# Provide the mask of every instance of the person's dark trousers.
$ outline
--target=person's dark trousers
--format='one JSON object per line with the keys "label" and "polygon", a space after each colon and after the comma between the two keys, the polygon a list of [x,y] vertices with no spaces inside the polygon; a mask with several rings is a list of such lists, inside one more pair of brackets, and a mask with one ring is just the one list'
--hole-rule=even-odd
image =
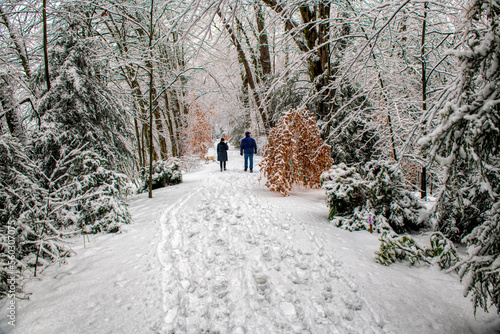
{"label": "person's dark trousers", "polygon": [[252,170],[253,170],[253,158],[254,154],[246,154],[245,152],[244,157],[244,167],[246,171],[248,167]]}
{"label": "person's dark trousers", "polygon": [[224,170],[226,170],[226,161],[220,161],[220,165],[221,171]]}

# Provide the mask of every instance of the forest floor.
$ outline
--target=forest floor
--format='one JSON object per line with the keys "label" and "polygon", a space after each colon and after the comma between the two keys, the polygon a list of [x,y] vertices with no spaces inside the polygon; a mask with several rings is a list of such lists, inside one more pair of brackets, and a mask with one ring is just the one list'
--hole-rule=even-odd
{"label": "forest floor", "polygon": [[349,232],[336,228],[329,223],[324,191],[298,188],[287,198],[267,190],[256,165],[254,174],[242,171],[243,159],[234,149],[229,154],[228,171],[220,172],[218,164],[211,162],[183,175],[182,184],[155,190],[153,199],[147,198],[147,194],[136,195],[129,200],[133,223],[124,227],[121,233],[91,236],[84,246],[83,237],[72,239],[71,245],[76,254],[63,264],[50,266],[36,279],[27,280],[24,287],[30,298],[16,302],[16,327],[8,325],[6,300],[1,301],[0,333],[69,333],[381,333],[458,334],[475,333],[479,334],[500,333],[500,320],[494,309],[487,313],[479,311],[475,319],[471,301],[463,296],[463,287],[455,273],[447,274],[436,267],[420,266],[411,268],[407,262],[384,266],[374,262],[374,253],[379,247],[378,235],[365,232]]}

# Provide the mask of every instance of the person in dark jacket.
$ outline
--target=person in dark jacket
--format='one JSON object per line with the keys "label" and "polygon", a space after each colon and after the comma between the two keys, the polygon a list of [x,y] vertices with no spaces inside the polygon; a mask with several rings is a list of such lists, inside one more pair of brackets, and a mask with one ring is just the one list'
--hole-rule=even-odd
{"label": "person in dark jacket", "polygon": [[220,163],[221,172],[226,170],[226,163],[228,160],[228,153],[227,155],[228,148],[228,144],[226,143],[224,138],[221,138],[220,142],[217,146],[217,160],[221,162]]}
{"label": "person in dark jacket", "polygon": [[251,137],[250,136],[251,132],[246,132],[245,134],[245,138],[241,140],[240,149],[240,155],[244,155],[244,171],[247,171],[248,167],[250,168],[250,173],[254,172],[253,171],[253,157],[254,153],[257,154],[257,148],[256,141]]}

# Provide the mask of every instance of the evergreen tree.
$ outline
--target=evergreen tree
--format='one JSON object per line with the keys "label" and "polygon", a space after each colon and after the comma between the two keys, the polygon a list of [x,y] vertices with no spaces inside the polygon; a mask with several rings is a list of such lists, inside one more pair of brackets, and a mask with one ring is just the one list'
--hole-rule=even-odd
{"label": "evergreen tree", "polygon": [[[38,125],[29,135],[30,150],[25,150],[18,140],[4,134],[0,139],[0,158],[8,163],[0,167],[0,247],[2,251],[0,270],[0,281],[4,282],[8,275],[22,276],[23,272],[36,274],[39,267],[68,255],[70,252],[64,241],[65,237],[82,232],[117,231],[121,224],[131,222],[124,198],[127,194],[128,177],[114,171],[120,168],[126,170],[131,156],[127,146],[127,122],[119,102],[107,88],[102,75],[103,68],[95,59],[95,50],[99,48],[97,42],[87,35],[88,28],[73,7],[65,7],[60,21],[54,23],[59,28],[58,37],[50,52],[50,87],[37,101]],[[14,254],[10,253],[11,236],[16,237]]]}
{"label": "evergreen tree", "polygon": [[500,60],[500,1],[473,0],[467,10],[465,26],[463,32],[464,50],[452,51],[459,60],[459,72],[457,78],[442,95],[441,102],[434,107],[434,113],[439,112],[440,122],[434,131],[424,138],[420,142],[432,158],[446,168],[445,183],[437,205],[437,228],[452,238],[461,239],[469,245],[469,257],[461,263],[460,276],[466,281],[467,293],[472,295],[474,306],[487,309],[488,305],[495,305],[500,311],[500,251],[499,216],[498,211],[500,203],[500,76],[499,64]]}
{"label": "evergreen tree", "polygon": [[338,110],[331,120],[330,125],[328,142],[332,147],[332,157],[336,163],[344,163],[348,165],[366,162],[391,155],[389,154],[383,154],[379,146],[380,138],[376,131],[370,125],[364,112],[360,113],[350,108]]}
{"label": "evergreen tree", "polygon": [[0,138],[0,158],[2,162],[0,166],[0,296],[5,294],[6,281],[10,277],[19,277],[26,264],[21,261],[23,257],[36,251],[36,247],[30,242],[37,239],[34,223],[37,218],[37,212],[44,204],[42,193],[37,181],[37,167],[29,158],[17,139],[8,134],[3,134]]}
{"label": "evergreen tree", "polygon": [[100,75],[102,68],[92,57],[101,46],[97,41],[85,35],[85,23],[71,12],[72,8],[65,8],[67,13],[63,18],[56,42],[50,52],[50,65],[51,87],[40,99],[38,109],[41,119],[40,129],[34,133],[34,141],[35,155],[43,160],[42,170],[45,174],[49,175],[54,167],[54,161],[58,160],[60,149],[67,145],[73,149],[85,144],[87,150],[91,149],[104,159],[111,168],[125,168],[131,159],[131,155],[127,147],[128,128],[125,114],[118,101],[109,90]]}

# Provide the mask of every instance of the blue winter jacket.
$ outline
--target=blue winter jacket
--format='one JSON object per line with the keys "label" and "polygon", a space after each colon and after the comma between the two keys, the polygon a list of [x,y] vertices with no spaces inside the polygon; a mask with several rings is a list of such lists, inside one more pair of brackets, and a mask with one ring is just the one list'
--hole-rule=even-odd
{"label": "blue winter jacket", "polygon": [[257,153],[257,147],[256,142],[253,138],[249,137],[244,137],[246,138],[242,139],[240,146],[240,153],[251,154]]}

